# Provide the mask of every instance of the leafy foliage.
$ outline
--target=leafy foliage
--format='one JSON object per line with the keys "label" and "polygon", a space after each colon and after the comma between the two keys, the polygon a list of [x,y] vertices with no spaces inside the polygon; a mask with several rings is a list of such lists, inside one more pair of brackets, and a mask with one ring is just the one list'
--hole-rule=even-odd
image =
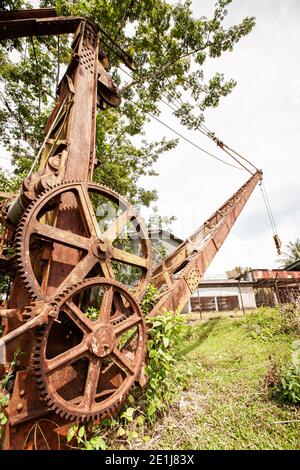
{"label": "leafy foliage", "polygon": [[159,292],[155,285],[151,283],[147,286],[147,290],[143,298],[140,303],[141,308],[144,314],[148,314],[156,304],[159,299]]}
{"label": "leafy foliage", "polygon": [[107,446],[104,440],[101,436],[96,436],[88,437],[87,431],[84,425],[80,426],[76,423],[69,428],[67,436],[67,442],[69,443],[74,439],[79,447],[84,450],[106,450]]}
{"label": "leafy foliage", "polygon": [[3,411],[7,405],[9,400],[9,395],[7,394],[3,394],[2,390],[1,392],[0,390],[0,448],[1,446],[1,442],[3,438],[3,426],[5,426],[7,422],[7,417],[4,411]]}
{"label": "leafy foliage", "polygon": [[295,306],[291,304],[287,304],[287,305],[275,307],[276,308],[261,307],[253,314],[246,316],[243,327],[249,332],[251,337],[263,341],[274,341],[280,336],[284,336],[288,334],[296,334],[300,332],[300,314],[299,310],[295,308]]}
{"label": "leafy foliage", "polygon": [[284,367],[282,367],[272,388],[272,393],[275,398],[280,402],[285,403],[296,404],[300,404],[300,340],[298,340],[293,342],[292,347],[292,359],[291,363]]}
{"label": "leafy foliage", "polygon": [[235,266],[232,270],[226,272],[227,278],[230,279],[236,279],[241,277],[252,270],[252,268],[248,267]]}
{"label": "leafy foliage", "polygon": [[285,255],[284,257],[279,259],[280,264],[281,262],[281,267],[283,267],[284,268],[300,259],[300,239],[298,238],[293,242],[289,242],[286,247],[286,251],[281,254]]}
{"label": "leafy foliage", "polygon": [[177,371],[177,359],[178,346],[186,331],[185,324],[185,317],[182,315],[176,315],[172,312],[165,312],[164,314],[157,316],[153,319],[148,319],[147,323],[149,328],[148,332],[149,338],[147,344],[149,360],[145,371],[148,377],[148,385],[145,393],[146,403],[146,415],[149,420],[153,420],[157,414],[166,411],[172,402],[175,396],[174,383],[180,383],[180,375]]}
{"label": "leafy foliage", "polygon": [[[19,349],[14,353],[14,358],[8,365],[7,371],[0,381],[0,445],[1,447],[1,442],[3,438],[3,427],[7,422],[7,417],[4,410],[7,405],[9,401],[10,397],[9,393],[7,393],[7,390],[11,381],[12,381],[14,377],[14,373],[16,369],[19,364],[18,358],[21,353]],[[0,337],[2,332],[0,330]]]}

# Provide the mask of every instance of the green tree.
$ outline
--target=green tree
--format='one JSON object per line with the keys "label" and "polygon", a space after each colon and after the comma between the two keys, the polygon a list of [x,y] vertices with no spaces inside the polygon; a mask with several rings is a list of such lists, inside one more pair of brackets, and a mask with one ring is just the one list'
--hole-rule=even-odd
{"label": "green tree", "polygon": [[[95,172],[95,180],[102,182],[130,198],[133,202],[148,205],[157,198],[155,190],[147,191],[139,185],[139,177],[147,175],[156,175],[153,166],[161,154],[175,147],[177,140],[152,141],[148,138],[138,142],[136,137],[144,134],[144,125],[150,118],[149,113],[156,116],[160,114],[160,99],[176,99],[179,105],[173,113],[184,126],[196,129],[204,120],[204,113],[207,108],[217,106],[221,98],[229,94],[237,83],[231,79],[226,81],[220,72],[206,79],[203,72],[207,57],[218,58],[226,51],[231,51],[236,43],[251,31],[254,25],[254,18],[246,18],[239,24],[225,28],[224,21],[231,0],[218,0],[211,18],[193,18],[191,0],[187,0],[172,4],[163,0],[85,0],[79,1],[57,0],[57,9],[60,14],[85,15],[93,18],[101,28],[100,41],[102,46],[109,54],[113,78],[120,86],[123,100],[119,109],[109,109],[98,114],[97,125],[97,156],[101,163]],[[0,49],[0,139],[11,154],[15,165],[15,175],[24,176],[28,170],[43,138],[43,127],[54,102],[59,63],[61,72],[68,56],[68,39],[61,37],[30,38],[5,42]],[[120,69],[125,67],[120,61],[116,44],[132,56],[138,68],[130,77]],[[31,4],[23,0],[3,0],[0,9],[26,8]],[[40,1],[42,7],[56,5],[54,0]]]}
{"label": "green tree", "polygon": [[277,261],[281,264],[282,269],[283,268],[284,268],[300,259],[300,239],[298,238],[293,242],[289,242],[286,246],[286,251],[281,253],[285,256]]}

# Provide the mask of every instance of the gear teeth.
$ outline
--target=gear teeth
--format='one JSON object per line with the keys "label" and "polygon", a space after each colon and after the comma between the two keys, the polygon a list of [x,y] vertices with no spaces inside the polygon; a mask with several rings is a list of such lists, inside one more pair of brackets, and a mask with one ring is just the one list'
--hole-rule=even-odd
{"label": "gear teeth", "polygon": [[[58,402],[55,394],[49,388],[45,374],[44,360],[42,354],[47,344],[47,340],[52,323],[50,321],[47,325],[43,325],[36,330],[35,341],[31,359],[32,370],[34,375],[41,399],[46,402],[48,407],[66,420],[71,421],[77,420],[82,423],[86,423],[93,421],[100,420],[108,416],[112,416],[117,414],[131,392],[135,382],[140,374],[140,370],[136,371],[134,380],[130,384],[125,392],[113,403],[108,405],[102,410],[86,413],[75,407],[73,412],[62,403]],[[105,278],[96,278],[83,279],[72,287],[68,287],[53,300],[51,302],[51,306],[55,306],[58,309],[73,295],[85,287],[99,284],[110,285],[114,285],[127,293],[130,298],[133,305],[138,308],[138,305],[126,287],[114,280]],[[138,361],[142,363],[139,369],[143,366],[140,355]],[[145,355],[145,349],[142,354],[143,360]],[[32,305],[36,305],[35,301]]]}
{"label": "gear teeth", "polygon": [[[77,180],[71,180],[69,181],[63,181],[62,183],[58,183],[53,187],[43,191],[38,195],[36,199],[31,202],[24,212],[22,217],[16,230],[14,244],[16,252],[17,273],[20,275],[22,282],[26,289],[29,296],[34,300],[48,300],[46,295],[41,292],[36,285],[36,281],[33,277],[33,273],[28,269],[27,265],[29,262],[28,255],[24,254],[25,234],[26,228],[32,217],[36,209],[40,209],[40,202],[51,195],[56,196],[57,190],[61,189],[61,192],[73,186],[86,186],[84,187],[102,191],[107,194],[106,195],[119,200],[124,206],[128,206],[129,202],[121,195],[108,186],[100,184]],[[151,269],[150,264],[147,275],[143,281],[144,283],[143,289],[139,292],[139,296],[142,297],[148,278],[150,278]],[[141,226],[143,225],[140,216],[137,216]],[[50,202],[51,198],[50,197],[46,203]]]}

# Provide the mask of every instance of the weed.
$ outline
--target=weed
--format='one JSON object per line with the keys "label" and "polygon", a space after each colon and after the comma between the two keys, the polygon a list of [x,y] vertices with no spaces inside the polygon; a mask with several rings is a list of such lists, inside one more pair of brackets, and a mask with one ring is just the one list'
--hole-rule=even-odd
{"label": "weed", "polygon": [[142,310],[144,314],[148,314],[151,311],[158,301],[160,296],[159,291],[156,287],[155,285],[150,283],[144,296],[140,304]]}
{"label": "weed", "polygon": [[149,339],[147,344],[149,360],[145,371],[148,377],[148,383],[145,395],[146,403],[146,415],[152,421],[155,417],[157,413],[166,411],[174,399],[175,391],[174,383],[180,383],[181,376],[177,370],[178,356],[177,358],[178,347],[186,331],[186,327],[184,323],[184,317],[181,315],[176,315],[172,312],[167,312],[162,315],[157,316],[153,319],[148,319],[147,323],[149,327],[148,333]]}
{"label": "weed", "polygon": [[254,313],[245,317],[244,326],[254,340],[255,339],[265,341],[271,341],[275,340],[280,336],[284,336],[290,334],[297,334],[300,330],[300,320],[299,311],[291,303],[286,305],[281,305],[273,308],[261,307]]}
{"label": "weed", "polygon": [[98,435],[94,435],[90,437],[88,435],[88,431],[84,425],[80,426],[76,423],[69,428],[67,436],[67,442],[69,443],[73,440],[75,440],[77,444],[77,448],[81,448],[83,450],[106,450],[107,446],[105,441],[102,437]]}
{"label": "weed", "polygon": [[292,347],[293,350],[292,355],[292,359],[291,363],[284,367],[281,371],[276,382],[273,385],[273,395],[280,402],[285,403],[300,404],[300,340],[293,342]]}

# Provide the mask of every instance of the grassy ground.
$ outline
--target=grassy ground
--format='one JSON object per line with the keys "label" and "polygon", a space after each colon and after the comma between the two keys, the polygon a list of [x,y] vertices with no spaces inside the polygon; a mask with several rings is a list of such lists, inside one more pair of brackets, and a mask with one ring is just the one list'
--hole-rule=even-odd
{"label": "grassy ground", "polygon": [[132,443],[132,448],[153,449],[300,449],[300,407],[280,404],[270,397],[270,393],[265,385],[265,378],[273,363],[289,363],[291,354],[291,343],[296,337],[292,334],[273,335],[271,330],[267,332],[267,338],[258,334],[262,330],[260,326],[261,314],[252,314],[241,319],[218,319],[192,326],[189,330],[188,337],[181,348],[179,365],[184,384],[179,391],[177,400],[167,414],[156,423],[152,430],[147,430],[147,441],[145,445],[145,436],[141,436]]}

